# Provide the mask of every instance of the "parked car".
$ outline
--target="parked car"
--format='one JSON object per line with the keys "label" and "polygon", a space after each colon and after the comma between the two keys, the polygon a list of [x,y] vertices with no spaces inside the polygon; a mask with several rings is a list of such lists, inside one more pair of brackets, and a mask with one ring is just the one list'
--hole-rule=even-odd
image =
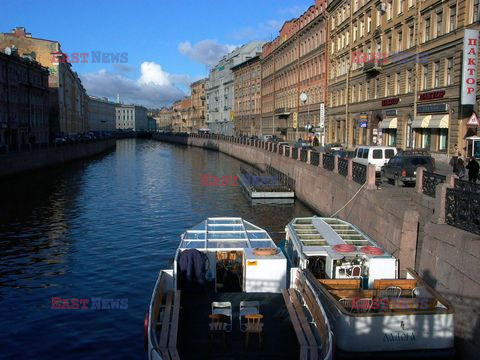
{"label": "parked car", "polygon": [[57,145],[62,145],[67,143],[67,139],[62,137],[58,137],[54,139],[54,144]]}
{"label": "parked car", "polygon": [[336,150],[331,152],[331,155],[342,158],[347,158],[348,156],[347,157],[347,152],[343,150]]}
{"label": "parked car", "polygon": [[387,181],[392,182],[397,186],[404,184],[415,184],[416,180],[416,171],[419,166],[423,166],[429,171],[433,172],[435,170],[434,159],[429,154],[402,152],[390,159],[386,165],[382,167],[381,172],[382,178],[386,179]]}
{"label": "parked car", "polygon": [[267,141],[273,141],[273,137],[275,136],[271,135],[263,135],[262,138],[262,140]]}
{"label": "parked car", "polygon": [[379,146],[360,146],[355,149],[353,161],[366,165],[371,164],[375,165],[376,172],[380,172],[383,165],[384,165],[392,158],[397,154],[397,148],[393,147]]}
{"label": "parked car", "polygon": [[327,152],[327,153],[339,150],[343,150],[343,145],[339,143],[329,143],[331,144],[326,144],[324,148],[325,148],[325,152]]}
{"label": "parked car", "polygon": [[312,147],[311,143],[310,143],[306,140],[299,139],[294,145],[294,147],[304,149],[311,149]]}

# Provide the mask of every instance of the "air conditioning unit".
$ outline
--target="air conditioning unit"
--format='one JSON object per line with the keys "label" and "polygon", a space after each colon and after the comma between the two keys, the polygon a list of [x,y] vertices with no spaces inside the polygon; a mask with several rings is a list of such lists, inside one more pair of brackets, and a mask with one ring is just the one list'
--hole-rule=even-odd
{"label": "air conditioning unit", "polygon": [[377,10],[382,13],[382,14],[386,12],[386,3],[383,2],[381,3],[377,6]]}

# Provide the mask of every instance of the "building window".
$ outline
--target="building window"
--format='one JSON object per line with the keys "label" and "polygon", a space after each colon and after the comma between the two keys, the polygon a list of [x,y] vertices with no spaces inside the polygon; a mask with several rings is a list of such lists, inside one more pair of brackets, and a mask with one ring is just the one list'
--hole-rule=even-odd
{"label": "building window", "polygon": [[414,25],[412,22],[408,27],[408,48],[413,47],[415,44],[415,38]]}
{"label": "building window", "polygon": [[453,84],[453,77],[452,73],[453,73],[454,62],[454,58],[452,57],[450,58],[448,58],[446,62],[446,67],[445,71],[446,75],[446,85],[448,86]]}
{"label": "building window", "polygon": [[390,96],[390,79],[391,79],[390,75],[388,75],[386,76],[385,85],[385,96]]}
{"label": "building window", "polygon": [[414,6],[415,2],[414,0],[408,0],[408,7],[410,8]]}
{"label": "building window", "polygon": [[381,14],[379,10],[376,10],[376,27],[379,27],[381,24]]}
{"label": "building window", "polygon": [[422,66],[422,89],[424,90],[428,89],[428,64],[426,64]]}
{"label": "building window", "polygon": [[448,133],[448,129],[447,129],[441,128],[443,129],[439,129],[439,143],[438,150],[443,151],[447,149],[447,143]]}
{"label": "building window", "polygon": [[353,41],[356,41],[357,39],[357,26],[356,22],[353,26]]}
{"label": "building window", "polygon": [[443,35],[443,12],[439,12],[436,14],[436,18],[437,22],[436,27],[437,37]]}
{"label": "building window", "polygon": [[403,12],[404,4],[404,0],[399,0],[397,1],[398,7],[398,14],[401,14]]}
{"label": "building window", "polygon": [[387,56],[390,56],[391,55],[392,47],[392,35],[390,35],[392,34],[388,35],[387,40]]}
{"label": "building window", "polygon": [[475,22],[479,20],[480,18],[480,13],[479,15],[480,7],[480,0],[474,0],[473,5],[473,22]]}
{"label": "building window", "polygon": [[366,84],[366,100],[369,100],[370,98],[370,81],[367,81]]}
{"label": "building window", "polygon": [[387,1],[386,5],[387,21],[391,20],[393,16],[393,11],[392,0],[388,0],[390,1]]}
{"label": "building window", "polygon": [[380,93],[380,82],[378,76],[376,79],[375,77],[374,84],[374,97],[375,99],[378,98],[378,97]]}
{"label": "building window", "polygon": [[403,37],[402,36],[402,30],[401,28],[397,30],[397,51],[402,51],[403,47],[402,46]]}
{"label": "building window", "polygon": [[[371,31],[371,26],[372,20],[371,13],[370,11],[367,15],[367,33],[370,33]],[[480,1],[480,0],[476,0],[476,1]]]}
{"label": "building window", "polygon": [[407,72],[407,79],[406,83],[407,91],[405,92],[410,93],[413,91],[413,71],[412,69],[408,69]]}
{"label": "building window", "polygon": [[401,73],[397,73],[396,76],[395,93],[395,95],[397,95],[401,93]]}
{"label": "building window", "polygon": [[439,83],[440,69],[440,62],[438,61],[434,63],[434,87],[437,88],[441,85]]}
{"label": "building window", "polygon": [[360,22],[360,37],[363,37],[364,35],[364,22],[363,18]]}
{"label": "building window", "polygon": [[427,16],[424,21],[425,21],[424,34],[424,42],[426,42],[430,40],[431,23],[430,24],[431,19],[430,16]]}
{"label": "building window", "polygon": [[456,4],[451,6],[450,6],[449,10],[450,12],[449,31],[454,31],[456,28],[456,18],[457,14]]}

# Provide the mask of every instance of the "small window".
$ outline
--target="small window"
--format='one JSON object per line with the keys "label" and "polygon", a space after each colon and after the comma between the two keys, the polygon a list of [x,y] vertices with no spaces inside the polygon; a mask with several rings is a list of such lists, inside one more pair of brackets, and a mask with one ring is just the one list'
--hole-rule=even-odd
{"label": "small window", "polygon": [[386,149],[385,152],[385,157],[386,159],[390,159],[390,158],[394,157],[395,153],[394,155],[394,150],[392,149]]}
{"label": "small window", "polygon": [[367,159],[368,159],[369,149],[363,149],[363,154],[362,158]]}
{"label": "small window", "polygon": [[356,150],[356,156],[357,158],[361,158],[363,153],[363,150],[364,149],[360,148]]}
{"label": "small window", "polygon": [[374,152],[373,153],[372,155],[373,159],[382,159],[383,154],[381,149],[376,149],[372,151]]}

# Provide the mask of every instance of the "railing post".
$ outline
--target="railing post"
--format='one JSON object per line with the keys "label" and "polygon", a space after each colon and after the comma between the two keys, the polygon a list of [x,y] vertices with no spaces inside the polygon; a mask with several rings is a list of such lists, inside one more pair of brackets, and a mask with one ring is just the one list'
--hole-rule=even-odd
{"label": "railing post", "polygon": [[289,158],[293,158],[293,147],[289,146]]}
{"label": "railing post", "polygon": [[459,178],[458,177],[456,174],[450,174],[446,176],[446,183],[450,189],[455,187],[455,180]]}
{"label": "railing post", "polygon": [[311,156],[312,150],[307,150],[307,159],[306,163],[309,164],[311,164]]}
{"label": "railing post", "polygon": [[334,165],[333,172],[338,174],[338,161],[339,157],[338,156],[334,156]]}
{"label": "railing post", "polygon": [[436,186],[435,191],[435,205],[434,222],[438,224],[445,224],[445,217],[446,211],[445,207],[446,203],[446,191],[449,186],[445,183],[441,183]]}
{"label": "railing post", "polygon": [[318,166],[322,168],[323,168],[323,158],[324,154],[323,152],[319,154],[319,162]]}
{"label": "railing post", "polygon": [[376,172],[375,165],[371,164],[368,164],[367,167],[367,177],[366,181],[367,185],[367,189],[372,190],[378,189],[377,188],[376,183]]}
{"label": "railing post", "polygon": [[417,167],[416,172],[416,192],[422,194],[423,192],[423,173],[426,169],[427,168],[423,167],[419,166],[421,167]]}
{"label": "railing post", "polygon": [[348,171],[347,178],[348,180],[352,180],[353,178],[353,159],[349,158],[348,161]]}
{"label": "railing post", "polygon": [[297,152],[297,159],[295,160],[301,161],[301,155],[302,149],[298,149]]}

